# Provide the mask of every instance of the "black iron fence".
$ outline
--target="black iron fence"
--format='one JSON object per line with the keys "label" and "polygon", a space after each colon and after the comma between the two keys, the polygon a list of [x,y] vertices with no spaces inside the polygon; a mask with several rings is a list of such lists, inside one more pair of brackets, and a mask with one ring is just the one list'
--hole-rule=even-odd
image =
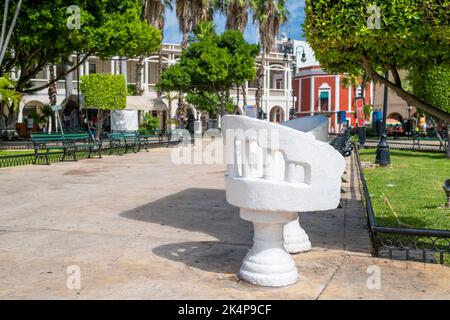
{"label": "black iron fence", "polygon": [[[432,143],[426,141],[414,140],[410,140],[388,140],[388,143],[391,149],[395,149],[415,151],[434,152],[442,153],[442,152],[446,153],[446,145],[442,145],[438,140]],[[363,147],[370,148],[376,148],[379,143],[379,139],[367,139]]]}
{"label": "black iron fence", "polygon": [[364,175],[357,145],[354,143],[356,162],[362,188],[363,197],[372,246],[374,256],[393,259],[419,261],[431,263],[446,264],[450,264],[450,231],[446,230],[423,229],[396,227],[390,227],[378,226],[377,223],[368,188]]}
{"label": "black iron fence", "polygon": [[[35,160],[35,154],[33,150],[26,151],[21,150],[19,154],[14,154],[10,155],[0,156],[0,168],[16,166],[33,164]],[[114,153],[119,155],[124,154],[126,150],[124,145],[115,146],[111,148],[105,143],[101,150],[102,154],[108,155]],[[63,155],[63,151],[56,150],[49,153],[49,162],[51,163],[60,162]],[[77,159],[84,159],[88,158],[89,153],[87,149],[79,149],[76,154]],[[159,146],[163,144],[163,142],[153,142],[148,144],[146,147],[150,148],[155,146]],[[36,157],[36,164],[45,164],[45,157]],[[11,151],[12,154],[16,151]]]}

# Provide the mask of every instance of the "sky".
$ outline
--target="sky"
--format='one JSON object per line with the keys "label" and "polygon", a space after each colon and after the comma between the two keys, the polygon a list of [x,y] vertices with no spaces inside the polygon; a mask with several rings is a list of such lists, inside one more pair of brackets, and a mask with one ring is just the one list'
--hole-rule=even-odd
{"label": "sky", "polygon": [[[288,37],[298,40],[303,39],[301,24],[303,23],[305,15],[304,11],[305,1],[303,0],[286,0],[286,7],[290,13],[289,18],[285,25],[281,28],[281,32],[286,32]],[[166,19],[164,31],[164,43],[180,43],[182,36],[178,27],[178,21],[175,12],[175,3],[172,11],[166,9]],[[249,23],[245,31],[244,36],[247,41],[251,43],[257,43],[259,38],[257,27],[252,22],[252,17],[249,15]],[[216,26],[216,31],[220,33],[224,30],[226,18],[221,14],[215,14],[214,19]]]}

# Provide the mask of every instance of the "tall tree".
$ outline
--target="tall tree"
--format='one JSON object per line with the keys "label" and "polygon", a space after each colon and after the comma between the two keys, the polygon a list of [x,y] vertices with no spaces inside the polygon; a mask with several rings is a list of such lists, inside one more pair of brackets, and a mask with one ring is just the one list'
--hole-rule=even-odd
{"label": "tall tree", "polygon": [[[198,25],[202,21],[211,21],[213,17],[214,6],[218,3],[214,0],[176,0],[176,14],[179,24],[179,29],[182,34],[182,41],[181,46],[184,51],[187,47],[188,41],[188,34],[192,32]],[[184,95],[182,91],[180,91],[178,97],[178,108],[181,113],[186,114],[185,106],[184,101]]]}
{"label": "tall tree", "polygon": [[[306,18],[304,26],[306,37],[322,67],[326,70],[333,73],[355,73],[363,69],[370,78],[388,86],[411,106],[415,106],[440,119],[450,121],[450,113],[441,109],[431,101],[427,101],[410,91],[402,82],[398,70],[410,70],[416,68],[423,70],[429,69],[436,65],[450,65],[450,0],[419,0],[403,1],[381,0],[376,1],[377,6],[371,1],[348,0],[344,1],[320,1],[306,0]],[[384,76],[387,70],[391,73],[393,81]]]}
{"label": "tall tree", "polygon": [[[250,7],[250,0],[222,0],[222,4],[219,5],[222,9],[226,17],[226,23],[225,28],[228,30],[237,30],[243,33],[247,25],[248,21],[249,5]],[[245,83],[241,85],[244,106],[247,105],[247,100],[246,87]],[[237,87],[239,91],[239,86],[237,86]]]}
{"label": "tall tree", "polygon": [[243,33],[248,23],[248,17],[250,2],[249,0],[224,0],[223,9],[226,16],[226,20],[225,29],[232,29],[237,30]]}
{"label": "tall tree", "polygon": [[99,74],[92,74],[81,77],[81,91],[84,97],[86,106],[96,108],[97,110],[96,137],[99,138],[101,134],[104,119],[108,110],[120,110],[126,108],[126,82],[123,75]]}
{"label": "tall tree", "polygon": [[262,90],[265,67],[267,56],[272,49],[275,43],[276,37],[281,27],[287,20],[289,13],[285,6],[285,0],[252,0],[251,5],[253,12],[253,21],[258,23],[260,40],[262,48],[262,54],[257,76],[257,89],[255,93],[256,104],[258,108],[261,107],[260,102],[260,98],[262,94]]}
{"label": "tall tree", "polygon": [[[172,10],[173,8],[172,0],[141,0],[142,10],[142,19],[148,22],[152,26],[158,29],[163,37],[164,28],[165,22],[165,12],[166,8]],[[144,65],[145,56],[141,55],[139,58],[138,62],[136,66],[136,78],[135,80],[136,86],[135,95],[142,95],[142,77]],[[158,79],[162,71],[162,52],[160,48],[159,52],[158,71]]]}
{"label": "tall tree", "polygon": [[201,21],[211,21],[213,17],[213,11],[215,3],[213,0],[176,0],[176,15],[178,19],[180,32],[182,33],[182,47],[184,50],[187,46],[188,40],[188,34],[192,32],[197,26]]}
{"label": "tall tree", "polygon": [[[21,93],[30,94],[47,88],[86,61],[88,57],[94,54],[105,60],[116,55],[120,56],[135,57],[156,51],[160,45],[161,36],[159,31],[140,20],[141,9],[138,0],[114,0],[110,1],[96,0],[42,0],[38,1],[23,1],[21,8],[5,59],[0,67],[0,76],[11,72],[14,67],[20,70],[19,77],[15,83],[15,90]],[[31,80],[49,64],[66,61],[76,51],[80,52],[84,58],[42,86],[33,86]],[[74,5],[78,6],[79,12],[68,13],[68,8]],[[80,24],[73,24],[72,20],[79,20]]]}
{"label": "tall tree", "polygon": [[255,60],[259,50],[259,46],[246,43],[241,32],[234,30],[227,30],[220,36],[210,29],[210,22],[202,22],[190,41],[189,47],[183,52],[179,63],[170,67],[164,71],[158,86],[162,90],[182,91],[188,93],[188,100],[212,114],[224,114],[230,105],[229,92],[233,85],[239,85],[246,81],[255,79],[256,75]]}

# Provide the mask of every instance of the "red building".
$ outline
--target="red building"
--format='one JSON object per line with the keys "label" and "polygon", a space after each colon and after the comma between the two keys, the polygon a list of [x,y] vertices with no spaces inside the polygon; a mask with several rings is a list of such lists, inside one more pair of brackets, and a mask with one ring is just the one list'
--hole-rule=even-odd
{"label": "red building", "polygon": [[[295,41],[295,49],[298,54],[296,64],[297,68],[293,80],[293,87],[296,103],[296,113],[298,117],[317,114],[328,115],[330,118],[329,132],[335,132],[339,130],[337,113],[340,111],[346,111],[346,118],[352,126],[356,126],[356,97],[362,97],[361,86],[343,87],[342,80],[346,75],[337,75],[329,74],[322,70],[319,64],[315,59],[312,49],[303,41]],[[366,86],[364,96],[364,105],[373,105],[373,99],[374,85],[371,80]],[[300,53],[305,53],[304,58],[300,60]]]}

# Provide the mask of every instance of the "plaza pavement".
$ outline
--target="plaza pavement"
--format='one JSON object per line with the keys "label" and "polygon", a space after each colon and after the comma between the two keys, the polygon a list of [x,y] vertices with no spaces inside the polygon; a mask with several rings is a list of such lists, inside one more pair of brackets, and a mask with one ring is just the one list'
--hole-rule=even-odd
{"label": "plaza pavement", "polygon": [[[300,214],[301,224],[310,236],[313,248],[310,252],[294,256],[301,278],[297,284],[284,288],[262,288],[246,284],[236,277],[241,261],[252,244],[252,226],[239,218],[237,209],[226,202],[224,188],[224,165],[173,165],[170,160],[171,149],[160,148],[140,153],[71,162],[0,169],[0,299],[27,299],[32,298],[69,299],[118,298],[137,299],[341,299],[450,299],[450,268],[436,265],[379,259],[370,257],[370,248],[356,174],[350,160],[347,169],[350,182],[343,185],[347,192],[343,194],[342,208],[326,212]],[[74,265],[81,269],[81,289],[70,290],[67,286],[67,268]],[[379,266],[381,278],[381,289],[367,289],[368,266]],[[370,273],[378,268],[369,267]]]}

